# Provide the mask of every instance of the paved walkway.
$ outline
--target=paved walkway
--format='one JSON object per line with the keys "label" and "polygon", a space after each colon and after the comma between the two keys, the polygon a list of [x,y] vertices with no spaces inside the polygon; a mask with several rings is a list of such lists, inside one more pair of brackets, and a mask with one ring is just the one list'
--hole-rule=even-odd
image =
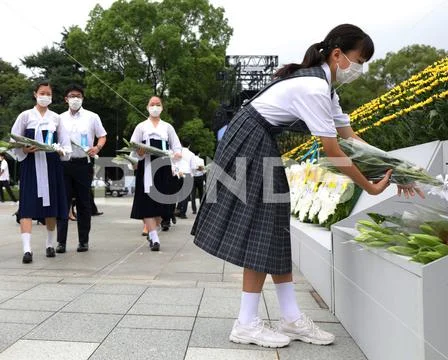
{"label": "paved walkway", "polygon": [[[141,231],[141,223],[129,218],[131,199],[127,198],[97,199],[98,208],[106,214],[93,218],[90,251],[77,254],[76,223],[71,222],[67,252],[52,259],[45,257],[44,250],[46,232],[42,225],[34,226],[32,242],[34,262],[25,266],[21,262],[21,244],[18,226],[11,215],[16,210],[13,204],[0,203],[0,360],[100,360],[146,359],[181,360],[246,360],[301,359],[359,360],[366,359],[350,336],[326,308],[303,277],[295,274],[297,297],[302,309],[307,313],[324,329],[335,333],[337,337],[334,345],[322,347],[296,342],[285,348],[276,350],[262,348],[252,345],[240,345],[229,342],[228,335],[239,309],[241,280],[241,269],[210,256],[195,246],[189,233],[193,219],[180,220],[169,232],[161,233],[161,249],[159,253],[150,252]],[[273,283],[267,282],[260,309],[263,318],[275,323],[280,318]]]}

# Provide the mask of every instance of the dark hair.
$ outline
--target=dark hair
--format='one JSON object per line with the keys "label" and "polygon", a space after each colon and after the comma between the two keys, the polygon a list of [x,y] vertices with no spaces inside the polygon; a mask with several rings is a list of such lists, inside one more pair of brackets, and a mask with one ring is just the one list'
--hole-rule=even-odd
{"label": "dark hair", "polygon": [[276,72],[274,76],[277,78],[283,78],[290,75],[299,69],[312,67],[321,65],[327,60],[333,49],[339,48],[345,53],[351,50],[361,50],[361,56],[367,61],[373,56],[374,50],[374,45],[372,39],[357,26],[349,24],[342,24],[331,30],[322,42],[316,43],[310,46],[306,52],[301,64],[292,63],[285,65]]}
{"label": "dark hair", "polygon": [[52,87],[48,80],[43,80],[39,81],[35,86],[34,91],[35,92],[37,93],[40,87],[45,86],[49,86],[52,90]]}
{"label": "dark hair", "polygon": [[70,92],[73,91],[77,91],[81,93],[84,98],[84,91],[83,87],[77,84],[70,84],[66,89],[64,93],[64,97],[67,97]]}
{"label": "dark hair", "polygon": [[184,148],[185,147],[189,147],[191,144],[190,140],[188,139],[183,139],[181,142]]}

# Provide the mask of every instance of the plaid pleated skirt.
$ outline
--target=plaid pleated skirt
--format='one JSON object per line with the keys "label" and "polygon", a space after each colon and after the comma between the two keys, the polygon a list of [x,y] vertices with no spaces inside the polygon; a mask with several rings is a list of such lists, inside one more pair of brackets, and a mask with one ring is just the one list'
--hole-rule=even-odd
{"label": "plaid pleated skirt", "polygon": [[[223,138],[219,143],[211,170],[207,177],[207,190],[192,229],[195,244],[210,254],[236,265],[256,271],[271,274],[285,274],[292,271],[291,249],[289,228],[290,219],[289,187],[284,169],[281,165],[269,170],[264,174],[263,168],[266,158],[280,158],[277,145],[272,135],[273,127],[249,104],[240,110],[231,121]],[[266,188],[274,194],[284,194],[283,201],[267,201],[263,194]],[[241,177],[241,168],[244,168],[245,179],[240,184],[236,181],[230,185],[221,184],[220,180]]]}

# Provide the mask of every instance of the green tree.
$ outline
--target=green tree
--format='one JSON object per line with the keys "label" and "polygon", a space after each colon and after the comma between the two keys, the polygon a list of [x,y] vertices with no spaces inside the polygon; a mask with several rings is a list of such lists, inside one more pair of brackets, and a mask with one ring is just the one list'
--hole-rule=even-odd
{"label": "green tree", "polygon": [[11,65],[11,64],[0,59],[0,138],[6,138],[13,124],[19,113],[33,106],[34,102],[32,97],[31,82],[26,77],[26,76],[20,73],[17,67]]}
{"label": "green tree", "polygon": [[66,52],[66,41],[69,32],[65,30],[62,34],[62,39],[60,43],[50,48],[45,47],[37,53],[24,58],[23,64],[30,69],[36,74],[33,78],[34,82],[44,79],[48,80],[52,85],[53,89],[53,102],[51,106],[51,110],[60,113],[67,111],[67,105],[64,100],[64,91],[69,85],[75,83],[85,87],[85,98],[83,103],[83,107],[98,114],[102,121],[103,125],[108,133],[108,141],[105,148],[102,151],[102,155],[114,155],[116,149],[120,148],[122,144],[119,141],[122,137],[124,126],[120,126],[120,120],[126,116],[120,106],[111,106],[110,102],[106,101],[95,93],[95,87],[92,92],[85,76],[86,70],[79,61]]}
{"label": "green tree", "polygon": [[215,147],[215,140],[214,133],[208,128],[204,127],[204,123],[201,119],[195,118],[185,123],[179,131],[178,134],[182,142],[186,140],[191,144],[190,149],[196,154],[200,154],[201,157],[208,157],[212,158],[214,153]]}
{"label": "green tree", "polygon": [[210,126],[217,102],[213,100],[219,96],[219,87],[216,78],[216,72],[224,66],[225,51],[232,33],[222,8],[215,8],[206,0],[165,0],[161,2],[149,2],[145,0],[118,0],[106,11],[98,5],[91,11],[89,20],[85,30],[75,27],[70,29],[67,39],[67,48],[71,55],[87,68],[86,81],[92,96],[103,99],[110,107],[125,110],[121,119],[127,121],[126,132],[127,137],[138,121],[147,116],[145,109],[149,97],[154,94],[165,99],[166,114],[170,118],[178,129],[187,121],[199,116]]}
{"label": "green tree", "polygon": [[25,57],[22,61],[23,65],[32,70],[35,75],[31,78],[35,82],[45,79],[49,81],[52,85],[53,89],[53,102],[51,108],[55,112],[60,113],[66,111],[67,107],[64,101],[64,92],[67,86],[74,83],[84,86],[84,73],[81,66],[64,51],[64,44],[66,32],[60,45],[50,47],[45,47],[40,51],[36,53]]}
{"label": "green tree", "polygon": [[376,60],[370,63],[368,70],[362,77],[349,84],[345,85],[338,89],[341,106],[345,112],[350,112],[365,103],[379,96],[406,79],[419,72],[434,62],[448,55],[447,51],[426,45],[416,45],[407,46],[396,52],[390,52],[386,54],[385,58]]}

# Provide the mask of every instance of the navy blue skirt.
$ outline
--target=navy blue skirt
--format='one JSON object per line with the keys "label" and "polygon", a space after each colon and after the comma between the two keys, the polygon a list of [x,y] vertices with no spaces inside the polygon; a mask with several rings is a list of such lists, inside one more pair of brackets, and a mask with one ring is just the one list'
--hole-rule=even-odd
{"label": "navy blue skirt", "polygon": [[[44,208],[42,198],[38,198],[35,162],[35,155],[30,152],[24,160],[20,162],[20,189],[19,218],[43,219],[49,217],[55,217],[59,219],[68,219],[68,208],[65,191],[64,178],[62,164],[58,153],[46,153],[46,157],[48,173],[50,205]],[[24,136],[34,139],[34,129],[26,129]],[[56,131],[54,134],[54,142],[58,142]],[[43,138],[45,139],[47,130],[43,130]]]}
{"label": "navy blue skirt", "polygon": [[[139,219],[158,217],[170,217],[170,212],[169,203],[162,203],[154,199],[144,191],[144,182],[145,160],[140,160],[138,164],[135,176],[136,178],[134,199],[130,218]],[[153,185],[160,193],[164,194],[171,195],[176,193],[175,184],[172,173],[171,164],[169,159],[162,160],[167,163],[165,166],[161,166],[155,173],[152,167],[152,175]],[[158,140],[151,139],[151,146],[152,146],[162,149],[161,142]],[[158,157],[150,155],[151,161],[154,161]]]}

